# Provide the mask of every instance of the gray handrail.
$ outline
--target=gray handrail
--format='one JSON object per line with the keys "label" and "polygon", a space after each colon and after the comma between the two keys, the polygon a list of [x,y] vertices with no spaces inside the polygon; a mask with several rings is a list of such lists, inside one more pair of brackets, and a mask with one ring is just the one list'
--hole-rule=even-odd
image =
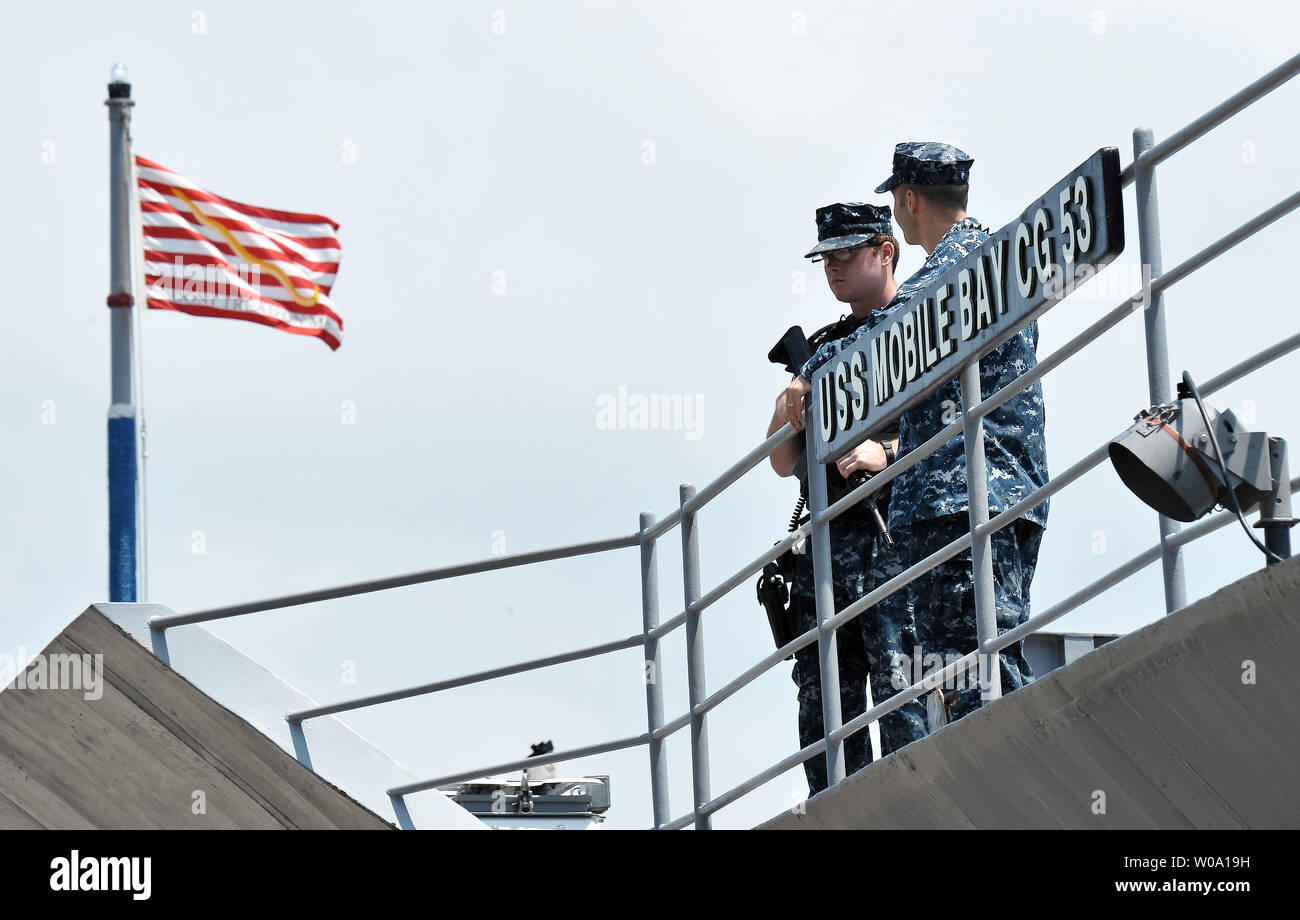
{"label": "gray handrail", "polygon": [[548,754],[541,757],[530,757],[517,759],[478,770],[464,771],[436,778],[394,787],[387,790],[389,796],[400,797],[413,793],[484,777],[499,773],[582,758],[645,744],[649,739],[648,732],[639,735],[613,741]]}
{"label": "gray handrail", "polygon": [[[642,550],[643,632],[629,637],[475,673],[289,713],[287,718],[299,741],[304,720],[418,696],[641,646],[657,666],[657,641],[682,626],[687,628],[691,702],[687,712],[663,725],[655,693],[647,693],[648,730],[641,734],[546,756],[547,764],[646,744],[650,745],[657,828],[709,827],[710,815],[781,773],[828,750],[837,766],[827,771],[836,779],[843,740],[955,675],[1051,623],[1175,549],[1234,522],[1236,516],[1225,511],[1174,533],[1012,630],[980,639],[979,647],[840,726],[835,703],[823,737],[716,797],[710,795],[705,715],[794,652],[825,639],[880,600],[972,546],[985,547],[990,536],[1106,460],[1104,444],[991,520],[975,519],[975,528],[840,610],[822,611],[821,623],[754,664],[711,694],[705,694],[701,614],[802,538],[808,537],[909,469],[1105,333],[1179,281],[1300,206],[1300,191],[1293,193],[1157,277],[1004,388],[964,407],[966,418],[961,417],[830,506],[815,494],[809,521],[703,594],[699,588],[696,517],[709,502],[799,434],[787,423],[698,491],[684,485],[680,505],[658,522],[646,512],[636,534],[506,556],[207,610],[152,618],[148,622],[157,649],[167,628],[255,613],[530,564],[636,546]],[[1154,146],[1134,145],[1139,154],[1119,175],[1124,187],[1142,176],[1139,193],[1156,166],[1300,72],[1299,53]],[[658,593],[647,588],[645,579],[658,576],[652,559],[656,540],[676,527],[683,527],[684,610],[666,621],[657,623]],[[660,741],[690,725],[695,803],[688,814],[669,822]],[[1300,348],[1299,333],[1274,344],[1208,379],[1201,387],[1206,396]],[[388,789],[397,807],[404,795],[539,763],[532,757]],[[838,672],[823,643],[822,665],[835,680]],[[1143,226],[1155,227],[1153,197],[1146,204],[1152,216]],[[878,419],[866,432],[878,431],[886,419]]]}
{"label": "gray handrail", "polygon": [[1300,54],[1297,54],[1225,101],[1211,109],[1148,151],[1120,172],[1124,187],[1133,182],[1136,176],[1136,168],[1149,169],[1157,165],[1293,77],[1300,72]]}
{"label": "gray handrail", "polygon": [[348,584],[342,586],[196,612],[149,618],[150,630],[159,631],[175,626],[185,625],[317,602],[451,578],[639,545],[639,534],[624,536],[546,549],[527,553],[496,557],[480,561],[449,566],[381,579]]}
{"label": "gray handrail", "polygon": [[[1164,545],[1157,543],[1059,603],[999,636],[984,652],[995,653],[1069,613],[1077,607],[1160,558]],[[979,651],[973,651],[928,675],[919,682],[895,693],[887,700],[858,715],[830,734],[829,740],[841,740],[861,730],[937,686],[977,665]],[[764,783],[821,752],[829,741],[825,737],[764,770],[700,807],[700,812],[710,814],[741,797]],[[1182,545],[1236,522],[1235,512],[1222,511],[1184,530],[1171,539]],[[1292,489],[1300,489],[1300,476],[1291,480]]]}
{"label": "gray handrail", "polygon": [[[972,536],[967,533],[840,611],[820,627],[815,627],[770,654],[691,708],[698,715],[705,714],[795,652],[815,642],[818,631],[831,632],[857,616],[894,591],[925,574],[936,565],[969,548]],[[1030,620],[998,636],[985,651],[992,654],[1047,625],[1158,559],[1165,544],[1158,543]],[[847,737],[971,666],[978,660],[976,650],[897,693],[830,733],[835,738]],[[987,533],[996,532],[1106,460],[1107,445],[1102,445],[979,529]],[[771,778],[824,749],[824,738],[701,807],[705,815],[722,807]],[[1219,389],[1300,347],[1300,334],[1267,348],[1210,379]],[[1235,515],[1224,511],[1180,532],[1165,543],[1183,545],[1234,522]],[[424,788],[519,768],[509,765],[466,771],[451,778],[427,781]],[[690,724],[690,711],[649,733],[659,741]],[[464,678],[441,682],[445,686],[429,685],[429,692],[471,682]],[[641,643],[641,634],[609,645],[624,648]],[[683,826],[694,820],[693,815],[661,826],[661,830]],[[328,713],[310,709],[297,715],[305,718]],[[503,673],[517,673],[521,666],[499,669]],[[1300,476],[1292,480],[1292,488],[1300,491]],[[580,651],[601,654],[599,646]],[[568,760],[583,755],[569,753]],[[1208,381],[1202,392],[1210,392]],[[908,455],[922,454],[920,448]]]}
{"label": "gray handrail", "polygon": [[[744,783],[716,797],[710,797],[705,714],[795,651],[822,639],[884,597],[1010,523],[1106,460],[1107,447],[1103,445],[996,517],[976,522],[974,529],[851,604],[822,618],[820,624],[764,658],[709,695],[703,693],[700,655],[691,664],[691,702],[687,713],[660,727],[652,720],[648,737],[658,741],[691,724],[695,804],[689,814],[661,823],[666,803],[656,788],[656,826],[663,829],[710,826],[710,815],[747,792],[809,758],[830,750],[834,755],[844,739],[954,675],[971,668],[982,655],[992,654],[1030,634],[1154,561],[1170,548],[1183,545],[1234,520],[1224,513],[1166,537],[1160,543],[1011,631],[981,639],[981,647],[840,726],[837,706],[833,705],[824,738],[754,775]],[[643,528],[643,539],[651,542],[685,521],[690,525],[684,562],[687,585],[685,609],[676,617],[646,630],[646,638],[656,640],[684,624],[695,631],[691,642],[700,641],[700,614],[781,553],[797,538],[832,520],[921,461],[972,423],[980,420],[1183,278],[1300,205],[1298,191],[1157,277],[1023,375],[994,394],[963,406],[968,419],[956,421],[827,508],[814,503],[809,523],[701,595],[693,531],[695,517],[704,506],[780,446],[797,437],[791,425],[786,424],[699,491],[683,486],[681,506],[651,528]],[[1300,71],[1299,54],[1146,152],[1120,174],[1123,186],[1133,182],[1139,170],[1149,170]],[[1275,345],[1208,380],[1205,391],[1210,392],[1300,347],[1300,334]],[[823,648],[822,667],[836,677],[833,658],[828,662]],[[833,783],[843,760],[827,767]],[[867,433],[885,423],[882,418]]]}
{"label": "gray handrail", "polygon": [[644,640],[643,634],[639,634],[593,646],[478,672],[460,677],[448,679],[293,712],[286,716],[287,722],[296,723],[313,718],[428,694],[565,663],[598,656],[642,645]]}
{"label": "gray handrail", "polygon": [[[813,643],[818,632],[830,633],[894,591],[920,577],[935,566],[970,547],[972,537],[969,532],[835,614],[824,623],[768,655],[720,689],[694,705],[689,712],[640,738],[659,740],[690,724],[691,714],[702,716],[797,650]],[[1052,622],[1158,559],[1167,544],[1183,545],[1235,521],[1235,516],[1223,511],[1154,546],[1040,614],[996,638],[985,651],[993,654]],[[979,651],[973,651],[827,734],[833,742],[855,733],[976,663]],[[1106,445],[1102,445],[976,531],[989,534],[1005,526],[1106,460]],[[826,748],[826,737],[707,802],[683,818],[658,826],[662,829],[677,829],[707,816]],[[1221,253],[1300,205],[1299,192],[1238,228],[1162,277],[1165,286],[1173,284]],[[1221,388],[1300,347],[1300,334],[1271,346],[1209,379],[1204,391]],[[1039,365],[1050,370],[1131,312],[1136,296],[1125,301]],[[777,555],[798,535],[794,533],[691,606],[700,611]],[[396,795],[526,766],[526,760],[462,773],[389,791]],[[956,433],[956,421],[896,463],[895,476],[909,458],[916,462]],[[1025,374],[971,410],[983,416],[1018,390]],[[660,626],[659,636],[685,621],[684,613]],[[773,450],[783,442],[778,433],[759,446]],[[824,512],[830,518],[839,504],[852,505],[854,492]],[[883,484],[873,480],[853,492],[877,491]],[[643,639],[639,635],[615,644],[629,648]],[[570,752],[567,759],[589,754]],[[1300,488],[1299,476],[1292,481],[1293,488]],[[619,742],[612,750],[632,745]],[[599,753],[586,747],[579,752]],[[515,669],[498,669],[513,674]]]}

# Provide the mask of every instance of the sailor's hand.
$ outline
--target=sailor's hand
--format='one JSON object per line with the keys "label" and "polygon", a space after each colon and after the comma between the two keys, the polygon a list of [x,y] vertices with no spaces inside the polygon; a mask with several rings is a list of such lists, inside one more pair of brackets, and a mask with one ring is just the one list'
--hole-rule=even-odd
{"label": "sailor's hand", "polygon": [[870,473],[874,473],[884,469],[887,464],[887,457],[880,443],[875,441],[868,440],[836,461],[837,468],[842,476],[846,479],[854,472],[858,470],[864,470]]}
{"label": "sailor's hand", "polygon": [[785,400],[785,418],[798,431],[803,431],[803,414],[805,406],[805,398],[811,390],[811,384],[806,378],[796,377],[786,388],[784,392]]}

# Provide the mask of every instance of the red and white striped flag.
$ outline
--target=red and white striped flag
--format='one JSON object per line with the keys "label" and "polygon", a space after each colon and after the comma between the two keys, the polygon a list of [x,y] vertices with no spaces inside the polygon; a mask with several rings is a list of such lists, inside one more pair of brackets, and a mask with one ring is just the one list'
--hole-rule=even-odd
{"label": "red and white striped flag", "polygon": [[192,181],[140,156],[135,157],[140,203],[148,307],[205,316],[218,316],[255,321],[299,335],[318,336],[333,349],[339,348],[343,325],[329,297],[339,266],[341,247],[335,235],[339,225],[328,217],[250,206],[206,191]]}

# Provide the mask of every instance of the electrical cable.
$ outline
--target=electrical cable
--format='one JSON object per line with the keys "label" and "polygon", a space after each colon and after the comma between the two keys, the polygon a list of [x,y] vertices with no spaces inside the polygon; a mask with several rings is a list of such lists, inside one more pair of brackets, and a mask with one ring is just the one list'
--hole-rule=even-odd
{"label": "electrical cable", "polygon": [[806,497],[801,494],[800,498],[797,502],[788,527],[788,532],[793,532],[802,524],[803,512],[806,502]]}
{"label": "electrical cable", "polygon": [[1197,405],[1206,428],[1218,464],[1225,483],[1225,489],[1230,497],[1231,507],[1248,537],[1267,557],[1275,562],[1285,562],[1286,560],[1279,556],[1262,543],[1251,530],[1245,519],[1235,492],[1227,482],[1227,468],[1213,427],[1210,423],[1206,409],[1197,389],[1188,372],[1184,371],[1181,379]]}

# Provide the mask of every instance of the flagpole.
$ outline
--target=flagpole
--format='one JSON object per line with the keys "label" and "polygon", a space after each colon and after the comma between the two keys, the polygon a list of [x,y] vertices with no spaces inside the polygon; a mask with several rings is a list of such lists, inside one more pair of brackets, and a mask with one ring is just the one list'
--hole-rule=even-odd
{"label": "flagpole", "polygon": [[137,598],[137,444],[133,387],[133,348],[130,213],[130,111],[133,104],[125,66],[118,64],[113,67],[106,103],[110,114],[110,231],[111,287],[107,300],[111,319],[111,402],[108,413],[109,554],[108,561],[110,602],[135,602]]}

